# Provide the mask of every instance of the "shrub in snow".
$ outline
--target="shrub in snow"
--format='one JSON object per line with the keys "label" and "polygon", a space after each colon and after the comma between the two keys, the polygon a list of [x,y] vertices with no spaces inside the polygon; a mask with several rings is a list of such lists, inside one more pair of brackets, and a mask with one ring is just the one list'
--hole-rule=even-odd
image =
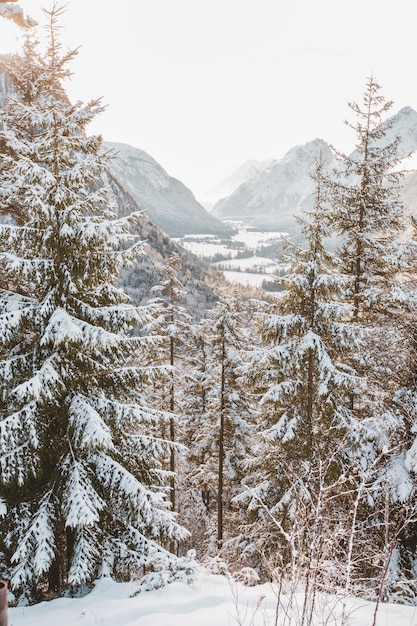
{"label": "shrub in snow", "polygon": [[260,577],[254,569],[250,567],[244,567],[238,571],[233,573],[233,577],[236,581],[241,582],[246,586],[256,586],[260,581]]}
{"label": "shrub in snow", "polygon": [[206,565],[207,568],[210,573],[215,574],[227,576],[229,575],[228,565],[219,557],[215,557],[210,559]]}
{"label": "shrub in snow", "polygon": [[199,566],[195,559],[195,550],[190,550],[185,557],[172,559],[172,555],[167,554],[154,560],[152,564],[152,570],[145,574],[140,580],[138,589],[135,595],[143,591],[150,591],[157,589],[175,581],[184,582],[188,584],[193,582],[196,578],[198,572]]}

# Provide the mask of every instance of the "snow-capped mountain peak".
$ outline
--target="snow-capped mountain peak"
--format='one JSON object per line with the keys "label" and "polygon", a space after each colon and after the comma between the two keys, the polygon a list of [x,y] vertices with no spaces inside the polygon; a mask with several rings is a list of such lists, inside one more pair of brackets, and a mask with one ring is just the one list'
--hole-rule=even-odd
{"label": "snow-capped mountain peak", "polygon": [[[243,220],[252,225],[265,228],[279,228],[288,232],[296,231],[296,221],[294,216],[311,207],[313,186],[311,175],[320,156],[329,169],[337,164],[328,144],[322,139],[315,139],[304,144],[293,147],[280,159],[270,162],[269,167],[261,169],[238,186],[229,196],[218,199],[212,211],[213,215],[221,219],[230,219]],[[408,106],[400,110],[388,120],[390,125],[384,138],[384,143],[389,143],[399,136],[398,156],[402,158],[417,151],[417,112]],[[416,161],[415,157],[405,161],[400,165],[404,169],[412,169]]]}
{"label": "snow-capped mountain peak", "polygon": [[249,181],[256,177],[261,172],[268,170],[277,161],[274,159],[266,159],[261,161],[257,160],[248,160],[241,165],[228,177],[213,187],[201,196],[200,201],[207,210],[211,210],[218,199],[231,195],[241,184]]}
{"label": "snow-capped mountain peak", "polygon": [[335,162],[333,155],[327,143],[321,139],[315,139],[303,145],[298,145],[290,149],[282,159],[274,161],[267,168],[260,170],[248,180],[242,183],[230,196],[218,201],[214,207],[213,214],[222,219],[242,219],[267,228],[272,226],[279,227],[283,218],[288,222],[288,217],[304,209],[309,202],[309,191],[313,186],[311,176],[320,157],[330,168]]}

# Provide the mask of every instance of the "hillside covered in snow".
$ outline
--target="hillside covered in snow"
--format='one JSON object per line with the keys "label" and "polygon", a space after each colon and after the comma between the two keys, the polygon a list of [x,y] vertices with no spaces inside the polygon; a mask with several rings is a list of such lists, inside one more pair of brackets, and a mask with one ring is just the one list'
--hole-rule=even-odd
{"label": "hillside covered in snow", "polygon": [[[328,170],[337,167],[337,161],[328,144],[322,139],[316,139],[290,149],[281,159],[265,161],[263,166],[258,163],[258,167],[238,169],[233,176],[226,180],[224,186],[220,183],[216,188],[218,192],[217,199],[212,209],[212,214],[221,219],[245,220],[245,222],[258,228],[274,228],[294,232],[297,228],[295,217],[312,208],[314,183],[310,177],[321,154]],[[398,156],[404,159],[400,167],[407,171],[413,169],[413,160],[408,161],[407,155],[414,153],[417,149],[417,112],[410,107],[405,107],[390,118],[391,128],[386,132],[385,141],[391,142],[399,136]],[[415,213],[417,209],[417,201],[408,190],[414,186],[417,173],[413,171],[406,174],[404,189],[404,203],[410,212]],[[224,195],[225,190],[230,190],[228,194]]]}

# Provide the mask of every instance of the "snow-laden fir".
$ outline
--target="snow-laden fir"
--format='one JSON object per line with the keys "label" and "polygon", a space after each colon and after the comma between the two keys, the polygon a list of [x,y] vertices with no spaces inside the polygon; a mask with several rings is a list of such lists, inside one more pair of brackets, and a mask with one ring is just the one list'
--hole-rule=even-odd
{"label": "snow-laden fir", "polygon": [[143,246],[130,235],[129,227],[140,215],[117,218],[115,202],[101,178],[110,156],[101,150],[101,138],[84,134],[87,126],[103,110],[99,102],[69,104],[62,86],[73,51],[62,55],[55,37],[59,10],[50,11],[49,47],[42,57],[29,37],[23,58],[11,63],[9,72],[16,94],[1,115],[0,196],[1,212],[12,217],[0,227],[0,263],[2,280],[0,298],[0,368],[2,375],[0,447],[0,472],[4,510],[1,522],[3,542],[2,569],[17,596],[35,599],[41,589],[59,590],[68,585],[74,589],[93,581],[101,571],[123,578],[154,570],[175,569],[176,558],[165,550],[168,541],[185,537],[187,532],[177,524],[166,500],[167,485],[162,460],[168,445],[157,438],[158,424],[169,419],[168,413],[148,410],[141,390],[144,378],[151,375],[141,364],[145,343],[130,332],[150,319],[150,311],[132,306],[116,284],[121,269],[134,263]]}

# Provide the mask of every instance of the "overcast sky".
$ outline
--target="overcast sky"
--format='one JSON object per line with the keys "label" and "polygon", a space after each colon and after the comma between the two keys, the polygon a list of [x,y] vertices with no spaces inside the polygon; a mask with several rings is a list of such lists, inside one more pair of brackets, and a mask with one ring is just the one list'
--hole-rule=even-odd
{"label": "overcast sky", "polygon": [[[372,73],[382,86],[382,93],[393,103],[392,114],[408,104],[417,110],[416,45],[414,0],[173,0],[69,0],[62,22],[61,38],[65,47],[80,47],[78,57],[72,65],[73,76],[66,86],[72,100],[102,97],[107,109],[90,127],[91,133],[101,133],[106,140],[125,142],[149,152],[171,175],[180,179],[199,197],[248,159],[280,158],[293,146],[320,137],[345,151],[353,148],[355,137],[342,121],[349,116],[348,101],[360,101],[367,77]],[[0,53],[18,48],[18,29],[0,18]],[[18,0],[25,13],[45,24],[40,7],[51,7],[51,0]]]}

